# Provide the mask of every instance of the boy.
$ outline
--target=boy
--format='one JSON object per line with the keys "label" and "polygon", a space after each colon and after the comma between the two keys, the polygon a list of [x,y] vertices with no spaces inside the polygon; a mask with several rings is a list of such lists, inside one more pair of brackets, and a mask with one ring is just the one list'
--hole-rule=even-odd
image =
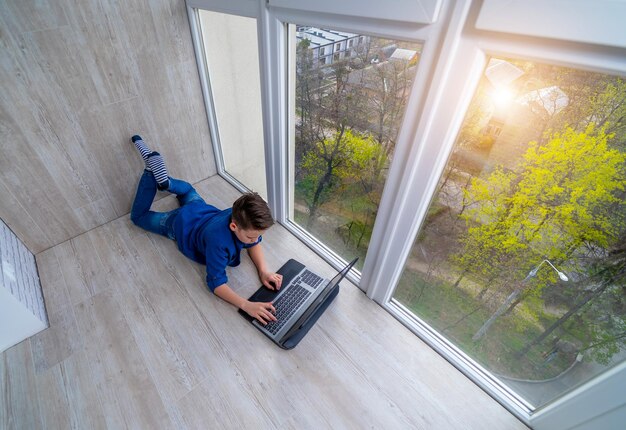
{"label": "boy", "polygon": [[[267,268],[261,246],[262,235],[274,222],[266,202],[257,193],[247,193],[236,200],[231,209],[221,210],[207,204],[191,185],[184,181],[169,177],[163,158],[158,152],[151,151],[140,136],[134,135],[131,140],[141,155],[145,163],[145,170],[140,179],[130,216],[133,223],[145,230],[165,236],[176,241],[181,252],[192,260],[206,265],[207,274],[206,278],[207,286],[214,294],[244,311],[265,325],[270,321],[276,321],[275,310],[272,303],[251,302],[238,295],[227,285],[226,266],[236,266],[240,264],[240,251],[245,248],[256,267],[263,285],[271,289],[280,289],[282,282],[282,275],[271,272]],[[157,188],[175,194],[181,207],[169,212],[155,212],[150,210]]]}

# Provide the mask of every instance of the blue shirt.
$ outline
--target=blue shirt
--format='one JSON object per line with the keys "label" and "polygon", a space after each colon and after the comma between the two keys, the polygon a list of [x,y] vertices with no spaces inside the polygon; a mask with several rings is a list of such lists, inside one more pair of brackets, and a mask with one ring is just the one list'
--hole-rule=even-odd
{"label": "blue shirt", "polygon": [[199,201],[187,204],[181,207],[174,219],[172,225],[179,250],[187,257],[199,263],[206,265],[206,279],[207,285],[212,292],[220,285],[227,283],[226,266],[234,267],[240,265],[240,251],[244,248],[249,248],[261,242],[261,236],[254,244],[245,244],[239,240],[229,226],[231,220],[232,208],[221,210],[203,202]]}

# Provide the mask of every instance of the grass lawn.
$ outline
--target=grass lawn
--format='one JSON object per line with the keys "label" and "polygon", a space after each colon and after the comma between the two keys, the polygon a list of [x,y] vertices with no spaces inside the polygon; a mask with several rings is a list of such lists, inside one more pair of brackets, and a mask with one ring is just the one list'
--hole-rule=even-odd
{"label": "grass lawn", "polygon": [[[360,196],[356,195],[354,197],[339,201],[332,201],[320,207],[318,218],[309,232],[335,252],[349,261],[358,256],[359,260],[356,265],[358,270],[362,270],[363,264],[371,236],[373,219],[367,224],[365,219],[355,216],[355,212],[361,213],[365,204]],[[306,229],[308,214],[296,209],[294,212],[295,222]],[[307,206],[296,192],[296,201],[301,206]],[[348,228],[353,220],[361,223],[354,226],[352,231],[348,233]],[[362,230],[363,234],[358,248],[357,242]]]}
{"label": "grass lawn", "polygon": [[[515,353],[523,348],[526,343],[541,333],[541,326],[531,319],[526,317],[524,313],[533,311],[520,306],[509,315],[498,318],[483,338],[475,342],[472,337],[491,315],[491,311],[485,308],[468,292],[444,282],[427,285],[418,273],[406,270],[393,297],[410,309],[418,316],[445,336],[469,355],[494,373],[508,377],[533,380],[544,380],[558,375],[571,364],[567,357],[557,356],[548,361],[543,355],[551,348],[544,344],[534,348],[524,357],[520,358],[515,357]],[[542,314],[542,319],[548,318]]]}

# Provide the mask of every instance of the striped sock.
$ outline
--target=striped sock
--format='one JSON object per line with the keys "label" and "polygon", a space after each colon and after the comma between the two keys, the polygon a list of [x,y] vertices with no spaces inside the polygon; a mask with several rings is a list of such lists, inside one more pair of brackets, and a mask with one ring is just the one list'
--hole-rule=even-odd
{"label": "striped sock", "polygon": [[131,139],[133,143],[139,152],[144,161],[145,162],[146,162],[152,151],[148,148],[142,138],[138,135],[134,135]]}
{"label": "striped sock", "polygon": [[169,187],[169,178],[166,166],[162,156],[157,152],[151,152],[146,160],[146,165],[147,169],[152,171],[158,186],[159,190],[167,190]]}

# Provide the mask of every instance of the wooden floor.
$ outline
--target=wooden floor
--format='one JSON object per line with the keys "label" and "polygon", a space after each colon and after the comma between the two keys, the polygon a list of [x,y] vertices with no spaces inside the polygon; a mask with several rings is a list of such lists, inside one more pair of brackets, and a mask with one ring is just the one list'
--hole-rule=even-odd
{"label": "wooden floor", "polygon": [[[520,429],[526,427],[349,282],[344,281],[340,295],[296,349],[287,352],[276,347],[239,316],[234,308],[210,294],[204,286],[204,267],[185,258],[170,240],[139,230],[125,216],[36,255],[51,327],[0,355],[0,429],[148,429],[271,428],[498,429]],[[265,234],[263,244],[269,265],[276,269],[291,257],[301,259],[323,274],[331,275],[333,270],[278,224]],[[239,193],[216,176],[197,185],[198,191],[217,207],[228,207]],[[239,267],[229,271],[230,285],[243,296],[249,295],[260,285],[251,262],[246,255]],[[175,200],[168,196],[155,205],[158,210],[175,206]]]}

